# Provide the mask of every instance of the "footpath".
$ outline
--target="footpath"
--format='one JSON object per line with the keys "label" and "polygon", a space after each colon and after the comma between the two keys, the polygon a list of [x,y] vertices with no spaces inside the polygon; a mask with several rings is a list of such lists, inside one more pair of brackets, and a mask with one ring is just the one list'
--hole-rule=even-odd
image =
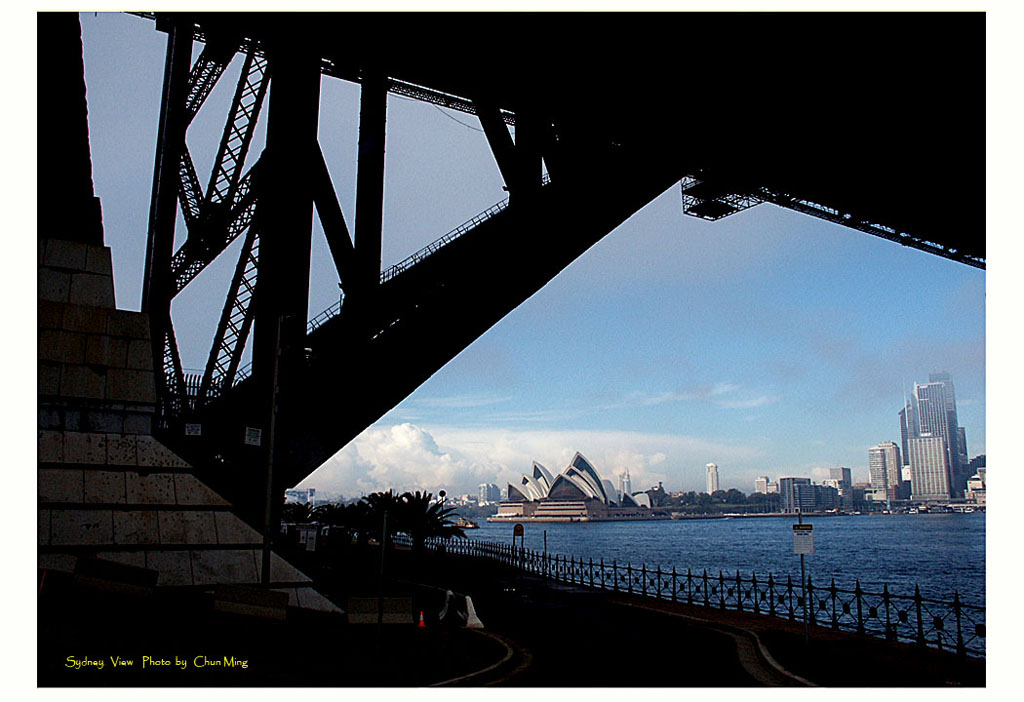
{"label": "footpath", "polygon": [[[555,583],[487,560],[458,555],[390,553],[382,592],[411,600],[414,616],[423,611],[425,628],[412,623],[384,626],[351,624],[341,615],[290,610],[283,621],[235,616],[216,611],[207,595],[193,591],[165,591],[147,599],[133,599],[114,593],[84,591],[54,577],[40,587],[38,613],[38,684],[42,686],[367,687],[484,686],[519,687],[744,687],[777,686],[943,687],[985,686],[985,661],[812,626],[810,647],[804,647],[802,624],[750,613],[713,609]],[[374,595],[382,589],[371,555],[323,578],[321,591],[344,609],[349,597]],[[447,589],[471,598],[484,629],[465,629],[443,624],[437,619]],[[132,666],[116,665],[115,660],[133,660]]]}
{"label": "footpath", "polygon": [[509,686],[631,686],[740,687],[749,686],[966,687],[985,685],[985,660],[973,658],[959,659],[955,654],[816,626],[810,628],[810,646],[805,646],[803,624],[751,613],[717,609],[556,583],[487,560],[457,556],[434,557],[430,567],[420,569],[426,581],[470,594],[487,632],[499,636],[517,652],[510,662],[469,683]]}

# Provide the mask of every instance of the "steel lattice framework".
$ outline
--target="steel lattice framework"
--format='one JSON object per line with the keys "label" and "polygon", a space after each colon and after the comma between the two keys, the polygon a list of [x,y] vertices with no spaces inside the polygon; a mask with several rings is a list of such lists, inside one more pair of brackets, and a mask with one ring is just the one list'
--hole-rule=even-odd
{"label": "steel lattice framework", "polygon": [[[428,40],[445,19],[417,16],[405,27],[387,15],[142,14],[168,36],[143,296],[152,323],[163,436],[257,524],[267,496],[299,481],[611,230],[676,182],[681,182],[684,213],[712,220],[768,202],[983,268],[985,246],[955,233],[930,238],[902,222],[941,223],[926,207],[906,207],[893,194],[900,181],[861,159],[833,159],[839,166],[823,170],[815,148],[828,130],[807,121],[799,133],[810,146],[791,158],[781,133],[809,101],[780,117],[761,115],[769,139],[743,141],[721,115],[745,110],[785,84],[767,81],[749,98],[719,88],[733,74],[722,55],[709,55],[705,72],[686,74],[688,94],[713,92],[723,106],[712,114],[646,108],[673,86],[661,56],[604,56],[589,46],[588,71],[580,67],[575,18],[551,14],[545,21],[567,46],[546,45],[547,52],[517,50],[495,63],[486,31],[457,48]],[[510,196],[395,266],[381,271],[385,111],[389,92],[477,116]],[[183,375],[170,312],[171,301],[238,238],[242,243],[202,378]],[[321,76],[359,83],[360,99],[356,218],[350,231],[317,138]],[[187,145],[186,132],[225,70],[238,56],[243,63],[205,190]],[[308,320],[310,213],[316,209],[344,292],[337,304]],[[859,89],[878,89],[877,101],[898,99],[905,88],[871,73],[871,62],[862,57],[842,76]],[[646,26],[652,51],[671,47],[668,21]],[[776,70],[809,70],[803,56],[777,47]],[[410,46],[418,60],[405,63],[380,50],[383,38]],[[254,129],[267,112],[267,146],[251,158]],[[759,18],[735,42],[746,47],[766,34]],[[188,231],[184,244],[173,252],[174,228],[179,207]],[[500,17],[527,47],[527,19]],[[706,51],[717,51],[712,29],[733,20],[700,16],[708,24]],[[954,72],[932,53],[936,73],[946,81]],[[821,35],[816,50],[845,56]],[[785,93],[795,100],[808,93],[809,80]],[[252,344],[252,367],[240,367],[247,344]],[[930,144],[921,144],[907,159],[927,157]],[[604,96],[621,85],[628,89],[618,100]],[[871,140],[887,134],[883,125],[869,133]],[[191,64],[193,42],[204,47]],[[901,24],[891,35],[909,35]],[[835,100],[822,90],[817,100]]]}

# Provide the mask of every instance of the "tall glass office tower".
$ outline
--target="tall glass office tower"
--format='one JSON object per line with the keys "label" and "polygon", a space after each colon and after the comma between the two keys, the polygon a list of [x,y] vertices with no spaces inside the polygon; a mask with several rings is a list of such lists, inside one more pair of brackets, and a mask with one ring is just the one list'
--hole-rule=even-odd
{"label": "tall glass office tower", "polygon": [[[945,456],[945,468],[950,496],[962,496],[968,476],[969,469],[966,465],[966,438],[962,427],[958,423],[954,385],[949,372],[929,373],[929,382],[924,384],[915,383],[913,393],[899,414],[903,456],[912,467],[912,480],[916,480],[917,474],[913,467],[912,457],[918,456],[921,461],[924,453],[912,450],[911,443],[914,439],[925,438],[941,439]],[[914,487],[913,492],[917,496],[918,490]],[[935,443],[931,442],[929,446],[934,447]]]}

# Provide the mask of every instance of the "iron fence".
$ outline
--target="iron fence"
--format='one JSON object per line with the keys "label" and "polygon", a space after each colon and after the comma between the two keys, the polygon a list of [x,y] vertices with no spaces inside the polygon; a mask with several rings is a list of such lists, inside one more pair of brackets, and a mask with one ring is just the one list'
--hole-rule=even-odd
{"label": "iron fence", "polygon": [[961,656],[985,657],[985,607],[963,603],[956,591],[949,601],[923,597],[917,585],[913,595],[891,593],[885,584],[880,592],[863,589],[858,579],[853,589],[837,587],[834,579],[826,586],[815,585],[809,575],[803,588],[788,575],[783,581],[770,574],[763,578],[752,572],[747,578],[738,571],[733,575],[711,574],[705,569],[698,573],[671,568],[625,565],[536,551],[507,544],[469,539],[428,540],[428,547],[436,550],[443,547],[448,553],[489,559],[557,582],[724,610],[745,611],[803,623],[805,595],[809,624],[954,652]]}

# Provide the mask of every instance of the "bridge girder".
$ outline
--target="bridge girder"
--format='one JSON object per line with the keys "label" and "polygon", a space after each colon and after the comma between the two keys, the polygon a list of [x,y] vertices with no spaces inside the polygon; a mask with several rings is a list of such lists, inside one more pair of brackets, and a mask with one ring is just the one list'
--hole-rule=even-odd
{"label": "bridge girder", "polygon": [[[845,189],[871,170],[858,161],[844,161],[851,174],[812,171],[824,160],[806,156],[828,129],[804,120],[807,144],[797,147],[783,117],[759,114],[750,151],[723,139],[739,139],[751,104],[768,97],[772,85],[758,85],[746,100],[730,94],[716,110],[654,105],[669,73],[655,62],[664,56],[664,27],[654,32],[652,55],[637,59],[614,52],[614,61],[584,53],[594,65],[582,71],[571,40],[552,56],[517,63],[505,84],[498,82],[491,61],[474,68],[450,67],[432,54],[421,64],[403,64],[376,49],[372,32],[346,31],[360,38],[345,47],[332,38],[336,21],[391,32],[396,25],[378,16],[333,16],[319,28],[305,15],[157,15],[158,28],[169,33],[143,305],[152,315],[156,358],[164,359],[160,390],[168,439],[225,490],[242,489],[245,505],[262,504],[262,487],[249,495],[238,483],[262,484],[265,476],[252,466],[279,465],[274,490],[298,482],[612,229],[677,181],[689,182],[693,213],[769,201],[822,217],[881,235],[889,229],[870,230],[893,212],[891,174],[881,173],[875,191],[866,185],[851,195]],[[440,241],[415,260],[380,274],[386,95],[391,91],[478,115],[511,198]],[[170,300],[236,237],[247,236],[197,397],[187,397],[169,314]],[[362,85],[355,218],[352,239],[316,137],[320,75],[345,78]],[[184,142],[185,129],[235,50],[246,58],[206,193],[202,193]],[[344,302],[307,329],[311,215],[316,207],[344,290]],[[273,82],[266,152],[247,174],[242,168],[271,74]],[[931,251],[976,264],[984,258],[984,243],[942,235]],[[189,239],[172,257],[169,244],[177,200],[188,211]],[[238,372],[250,328],[254,330],[252,374]],[[849,209],[827,207],[830,197],[842,206],[865,196],[864,217],[843,216]],[[951,168],[965,168],[968,147],[960,144],[946,152]],[[208,43],[190,73],[186,58],[194,38]],[[739,34],[756,48],[764,45],[744,18]],[[976,71],[973,54],[962,71],[946,74],[959,82]],[[775,66],[793,66],[792,48],[781,48]],[[182,437],[185,423],[203,424],[202,437]],[[916,142],[906,148],[908,163],[928,151]],[[251,428],[263,430],[258,447],[243,442]],[[672,16],[685,25],[728,20]],[[551,26],[562,30],[577,20],[552,15]],[[715,81],[702,74],[689,83],[706,91]],[[843,80],[854,80],[845,65],[832,67]],[[878,94],[888,100],[897,95],[886,82]],[[798,94],[789,87],[776,87],[784,100]],[[835,99],[824,91],[816,97],[832,105]],[[727,68],[702,69],[722,78]],[[697,38],[695,44],[708,50],[710,40]],[[877,59],[864,59],[872,76]],[[581,76],[567,84],[567,70]],[[720,50],[711,56],[727,65]]]}

